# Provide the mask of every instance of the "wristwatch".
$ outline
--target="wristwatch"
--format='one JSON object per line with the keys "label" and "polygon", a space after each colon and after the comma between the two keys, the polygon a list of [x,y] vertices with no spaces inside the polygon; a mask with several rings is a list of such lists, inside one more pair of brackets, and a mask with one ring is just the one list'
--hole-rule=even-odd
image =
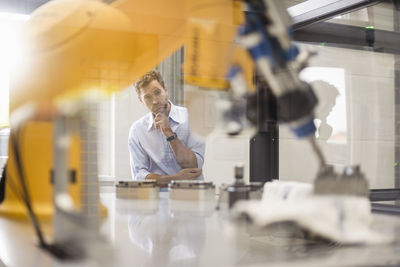
{"label": "wristwatch", "polygon": [[177,134],[174,132],[172,136],[167,137],[166,140],[169,142],[177,138]]}

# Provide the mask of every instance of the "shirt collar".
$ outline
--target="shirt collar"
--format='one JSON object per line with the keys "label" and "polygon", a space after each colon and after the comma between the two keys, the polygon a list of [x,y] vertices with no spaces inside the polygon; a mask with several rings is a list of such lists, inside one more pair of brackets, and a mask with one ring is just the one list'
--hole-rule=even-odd
{"label": "shirt collar", "polygon": [[[169,118],[170,118],[174,121],[178,123],[178,124],[184,122],[183,118],[180,117],[178,113],[177,108],[169,99],[168,102],[170,103],[171,109],[170,107]],[[147,115],[149,116],[148,121],[149,122],[147,130],[149,131],[153,128],[154,122],[154,118],[152,113],[151,112]]]}

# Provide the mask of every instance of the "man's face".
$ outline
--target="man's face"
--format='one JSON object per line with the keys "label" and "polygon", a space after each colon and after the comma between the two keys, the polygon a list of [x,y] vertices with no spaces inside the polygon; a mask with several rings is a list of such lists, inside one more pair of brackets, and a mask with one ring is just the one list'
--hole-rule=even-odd
{"label": "man's face", "polygon": [[139,100],[146,105],[149,110],[154,114],[163,113],[168,116],[168,91],[167,87],[163,88],[160,83],[156,80],[154,80],[145,86],[141,88]]}

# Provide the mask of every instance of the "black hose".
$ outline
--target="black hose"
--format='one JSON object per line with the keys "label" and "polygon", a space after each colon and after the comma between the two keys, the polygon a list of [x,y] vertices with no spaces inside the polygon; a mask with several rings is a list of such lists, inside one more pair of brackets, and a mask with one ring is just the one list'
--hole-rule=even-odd
{"label": "black hose", "polygon": [[33,224],[35,231],[40,243],[39,243],[41,247],[45,247],[47,245],[44,239],[39,222],[34,212],[31,204],[31,200],[28,189],[26,183],[25,175],[23,167],[22,159],[20,155],[20,151],[19,146],[21,130],[17,129],[18,130],[11,130],[10,137],[12,143],[12,147],[16,164],[17,174],[19,178],[23,192],[23,199],[25,204],[28,211],[29,216]]}

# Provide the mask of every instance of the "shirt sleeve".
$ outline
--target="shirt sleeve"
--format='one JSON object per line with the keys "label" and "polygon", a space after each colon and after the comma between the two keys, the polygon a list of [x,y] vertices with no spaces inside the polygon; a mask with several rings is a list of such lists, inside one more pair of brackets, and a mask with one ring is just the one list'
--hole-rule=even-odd
{"label": "shirt sleeve", "polygon": [[138,137],[135,134],[133,129],[131,129],[128,142],[129,144],[130,159],[131,171],[133,180],[144,180],[149,173],[150,175],[149,168],[150,164],[149,163],[149,158],[147,154],[144,150],[143,148],[138,141]]}
{"label": "shirt sleeve", "polygon": [[188,142],[187,147],[195,154],[197,161],[197,168],[201,170],[204,162],[205,144],[203,140],[199,137],[194,135],[193,133],[189,132]]}

